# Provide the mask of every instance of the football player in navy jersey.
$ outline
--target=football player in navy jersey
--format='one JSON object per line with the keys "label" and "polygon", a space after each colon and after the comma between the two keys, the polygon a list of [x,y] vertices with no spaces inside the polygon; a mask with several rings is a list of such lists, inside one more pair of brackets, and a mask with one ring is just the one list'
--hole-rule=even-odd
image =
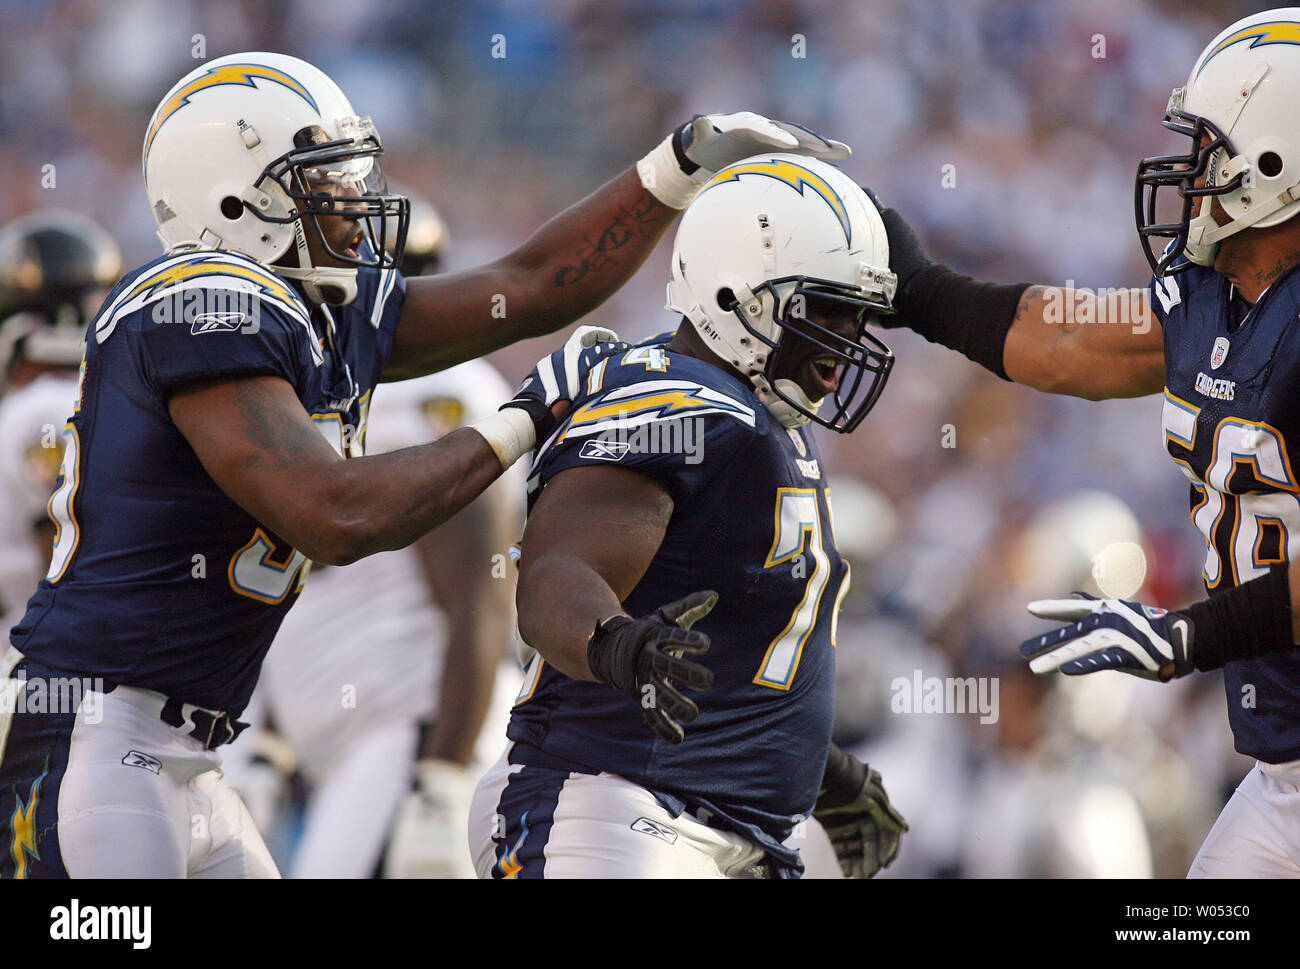
{"label": "football player in navy jersey", "polygon": [[[1300,877],[1300,654],[1293,648],[1300,638],[1300,459],[1300,423],[1293,403],[1300,381],[1300,353],[1294,335],[1300,300],[1300,129],[1294,107],[1300,92],[1300,7],[1253,14],[1227,28],[1199,55],[1186,85],[1172,92],[1163,126],[1190,139],[1187,154],[1143,159],[1135,189],[1138,231],[1155,275],[1148,290],[1132,290],[1129,321],[1061,323],[1061,291],[1041,286],[981,284],[932,262],[913,232],[892,209],[883,212],[899,282],[896,322],[963,353],[999,375],[1047,391],[1097,399],[1162,393],[1165,448],[1190,483],[1192,520],[1207,542],[1203,578],[1210,598],[1173,612],[1123,600],[1079,598],[1031,602],[1034,615],[1071,623],[1021,644],[1032,670],[1077,675],[1110,668],[1158,680],[1222,668],[1236,749],[1258,760],[1222,812],[1191,866],[1191,877]],[[1067,293],[1079,320],[1107,321],[1107,308],[1095,294]],[[1156,216],[1161,189],[1175,189],[1181,200],[1178,221],[1159,223]]]}
{"label": "football player in navy jersey", "polygon": [[[15,629],[0,671],[7,711],[0,713],[0,876],[263,876],[277,873],[245,809],[218,771],[217,747],[234,736],[264,655],[314,560],[333,565],[409,544],[468,503],[547,430],[555,406],[591,359],[578,337],[546,360],[502,412],[429,445],[363,458],[367,409],[377,382],[419,376],[565,325],[600,303],[629,276],[712,171],[765,147],[837,157],[848,149],[803,129],[745,113],[698,117],[668,137],[636,166],[550,222],[515,252],[478,270],[405,281],[398,271],[408,217],[407,199],[384,191],[379,134],[326,75],[300,59],[250,52],[213,60],[181,79],[158,105],[145,134],[143,165],[147,195],[166,253],[121,278],[92,322],[50,514],[57,528],[50,569]],[[94,703],[46,704],[54,685],[71,681]]]}
{"label": "football player in navy jersey", "polygon": [[905,823],[886,798],[877,773],[832,746],[835,611],[848,588],[848,567],[835,550],[829,497],[809,423],[848,432],[858,425],[883,388],[893,355],[863,329],[873,314],[888,313],[894,286],[883,225],[869,198],[836,167],[794,156],[767,153],[719,171],[683,216],[672,257],[669,305],[685,317],[676,333],[604,358],[592,370],[565,421],[540,447],[530,475],[530,514],[522,541],[518,598],[521,636],[536,651],[512,715],[507,752],[480,783],[471,815],[471,843],[480,877],[704,877],[797,876],[802,868],[797,851],[782,844],[811,813],[825,824],[846,873],[868,876],[894,859]]}

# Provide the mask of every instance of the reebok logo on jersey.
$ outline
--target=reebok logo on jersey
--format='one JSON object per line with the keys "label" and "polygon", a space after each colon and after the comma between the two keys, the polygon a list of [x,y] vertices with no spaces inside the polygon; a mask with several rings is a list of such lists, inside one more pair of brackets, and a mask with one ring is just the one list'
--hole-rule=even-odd
{"label": "reebok logo on jersey", "polygon": [[159,774],[163,765],[160,760],[137,750],[129,750],[121,762],[127,766],[138,767]]}
{"label": "reebok logo on jersey", "polygon": [[702,420],[690,418],[651,419],[630,427],[621,416],[602,423],[607,429],[585,441],[578,455],[583,458],[616,462],[628,454],[682,455],[685,465],[696,465],[702,462],[705,439],[705,426]]}
{"label": "reebok logo on jersey", "polygon": [[580,458],[603,460],[614,462],[620,461],[630,450],[630,441],[604,440],[598,438],[586,441],[579,454]]}
{"label": "reebok logo on jersey", "polygon": [[1235,381],[1212,378],[1203,372],[1198,372],[1195,382],[1195,389],[1203,395],[1217,400],[1230,401],[1235,400]]}
{"label": "reebok logo on jersey", "polygon": [[632,830],[658,838],[669,844],[674,844],[679,834],[668,826],[644,817],[639,817],[630,826]]}
{"label": "reebok logo on jersey", "polygon": [[191,335],[215,332],[233,332],[238,330],[247,318],[246,314],[239,312],[225,312],[223,313],[209,313],[195,316],[191,328]]}

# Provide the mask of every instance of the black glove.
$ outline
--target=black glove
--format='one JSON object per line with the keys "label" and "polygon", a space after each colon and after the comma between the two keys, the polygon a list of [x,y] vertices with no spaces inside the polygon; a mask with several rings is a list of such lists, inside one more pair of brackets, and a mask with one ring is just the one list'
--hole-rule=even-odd
{"label": "black glove", "polygon": [[889,252],[889,268],[897,276],[897,287],[893,300],[895,315],[882,315],[873,322],[887,328],[905,326],[930,341],[956,350],[1005,380],[1009,379],[1003,365],[1003,352],[1007,332],[1013,324],[1022,296],[1029,287],[1028,283],[1000,284],[977,281],[933,261],[916,233],[897,211],[884,207],[871,190],[863,188],[879,211],[886,230]]}
{"label": "black glove", "polygon": [[889,268],[897,277],[897,290],[894,297],[894,304],[898,311],[894,316],[883,315],[874,321],[876,325],[886,329],[910,325],[906,317],[907,309],[915,295],[915,286],[917,274],[935,264],[917,233],[902,217],[897,211],[884,205],[872,190],[863,186],[863,190],[872,200],[880,214],[886,230],[889,252]]}
{"label": "black glove", "polygon": [[698,706],[679,692],[679,686],[695,691],[708,690],[713,682],[713,671],[701,664],[682,658],[682,653],[701,654],[710,647],[708,635],[690,630],[691,625],[708,614],[717,601],[717,592],[701,591],[664,606],[648,616],[635,619],[619,615],[597,624],[587,648],[588,666],[597,679],[631,695],[637,702],[647,723],[658,737],[671,743],[681,743],[684,737],[681,724],[690,724],[698,715]]}
{"label": "black glove", "polygon": [[891,804],[881,782],[880,774],[855,758],[831,745],[822,787],[812,815],[823,827],[834,849],[842,871],[847,878],[871,878],[883,867],[888,867],[898,854],[902,834],[909,830],[906,820]]}

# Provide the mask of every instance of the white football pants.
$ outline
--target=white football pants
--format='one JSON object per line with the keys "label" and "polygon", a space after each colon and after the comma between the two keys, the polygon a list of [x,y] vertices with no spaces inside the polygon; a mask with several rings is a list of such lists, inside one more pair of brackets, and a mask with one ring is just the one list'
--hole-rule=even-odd
{"label": "white football pants", "polygon": [[1258,762],[1242,781],[1212,827],[1189,870],[1188,878],[1300,878],[1300,760],[1274,765]]}
{"label": "white football pants", "polygon": [[764,851],[738,834],[709,827],[686,815],[674,818],[647,789],[607,772],[595,775],[508,764],[509,748],[479,782],[470,812],[470,848],[479,878],[703,878],[754,877],[754,869],[765,857]]}
{"label": "white football pants", "polygon": [[279,877],[275,865],[238,794],[221,774],[219,754],[188,734],[190,722],[173,728],[158,718],[166,698],[152,691],[121,686],[107,693],[86,689],[74,711],[37,712],[12,710],[19,681],[2,678],[8,710],[0,710],[0,835],[5,857],[4,873],[16,877],[130,878],[232,878]]}

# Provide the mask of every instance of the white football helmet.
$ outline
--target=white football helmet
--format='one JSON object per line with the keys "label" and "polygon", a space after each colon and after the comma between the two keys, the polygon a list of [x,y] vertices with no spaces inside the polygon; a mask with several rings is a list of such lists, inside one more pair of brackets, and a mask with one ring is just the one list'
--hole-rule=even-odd
{"label": "white football helmet", "polygon": [[[142,154],[146,189],[164,248],[191,244],[232,249],[269,264],[296,247],[298,267],[274,266],[276,273],[301,282],[311,301],[342,305],[356,298],[356,268],[312,266],[305,234],[311,230],[330,257],[353,266],[389,268],[400,264],[410,212],[406,198],[387,193],[379,161],[383,148],[371,119],[358,116],[341,90],[327,75],[304,61],[277,53],[251,52],[222,57],[202,65],[180,80],[161,101],[148,126]],[[350,246],[330,247],[317,220],[324,215],[356,221],[360,238]],[[396,238],[386,247],[390,219]]]}
{"label": "white football helmet", "polygon": [[[722,169],[710,179],[683,214],[674,243],[667,307],[687,317],[710,350],[750,380],[757,395],[785,428],[813,421],[845,433],[852,431],[878,399],[893,363],[892,351],[864,329],[871,316],[891,313],[897,277],[888,269],[888,247],[885,227],[872,201],[846,174],[828,163],[802,156],[778,153],[755,156]],[[795,380],[775,377],[789,330],[822,348],[838,367],[834,413],[824,418],[817,414],[825,398],[811,400]],[[860,314],[855,339],[848,339],[806,318],[809,299],[849,304]]]}
{"label": "white football helmet", "polygon": [[[1245,229],[1278,225],[1300,212],[1300,71],[1300,8],[1280,8],[1248,16],[1226,29],[1200,54],[1185,86],[1172,91],[1162,126],[1192,138],[1189,154],[1145,158],[1139,164],[1135,194],[1138,233],[1156,276],[1182,271],[1194,265],[1213,266],[1220,241]],[[1156,200],[1161,187],[1181,188],[1183,199],[1179,223],[1156,223]],[[1220,226],[1211,215],[1209,197],[1215,197],[1232,221]],[[1152,250],[1150,239],[1174,239],[1162,252]],[[1198,215],[1191,217],[1194,198],[1206,198]],[[1173,263],[1184,254],[1189,262]]]}

